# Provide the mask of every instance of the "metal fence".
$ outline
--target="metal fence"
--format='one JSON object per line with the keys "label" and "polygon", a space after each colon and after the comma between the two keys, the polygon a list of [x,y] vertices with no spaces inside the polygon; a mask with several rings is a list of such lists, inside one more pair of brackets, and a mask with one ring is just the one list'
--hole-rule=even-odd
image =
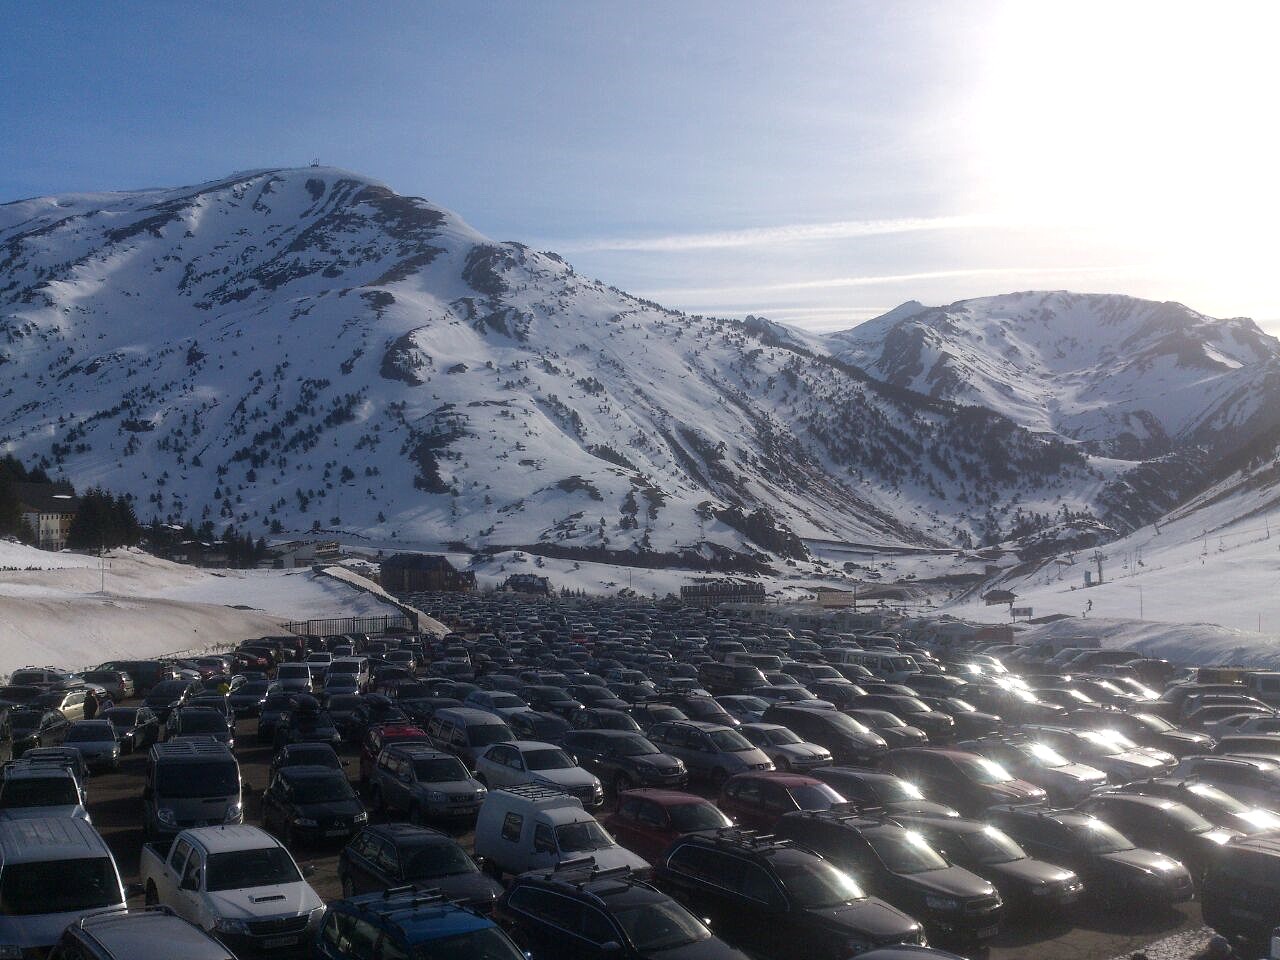
{"label": "metal fence", "polygon": [[381,634],[391,631],[405,631],[416,632],[418,628],[416,616],[408,614],[378,616],[320,619],[288,622],[284,624],[286,630],[299,635],[332,636],[354,633],[365,634]]}

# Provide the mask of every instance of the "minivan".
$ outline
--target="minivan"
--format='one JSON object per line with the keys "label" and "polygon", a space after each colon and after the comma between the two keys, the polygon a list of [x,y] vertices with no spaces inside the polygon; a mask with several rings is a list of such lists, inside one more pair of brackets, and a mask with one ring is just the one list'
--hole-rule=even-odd
{"label": "minivan", "polygon": [[227,823],[243,823],[242,785],[239,766],[230,748],[213,740],[187,739],[154,744],[148,754],[146,778],[143,790],[144,830],[149,840],[169,839],[183,829]]}
{"label": "minivan", "polygon": [[426,733],[437,748],[455,754],[473,769],[478,755],[494,743],[515,741],[516,737],[506,723],[492,713],[472,708],[458,707],[438,710],[428,721]]}
{"label": "minivan", "polygon": [[168,907],[156,906],[129,910],[112,910],[91,914],[68,926],[50,955],[48,960],[166,960],[179,955],[185,960],[232,960],[229,950],[198,927],[177,916]]}
{"label": "minivan", "polygon": [[105,841],[87,820],[68,817],[0,821],[0,902],[5,905],[0,917],[0,956],[41,956],[58,941],[66,927],[90,912],[125,907],[125,894],[117,866]]}

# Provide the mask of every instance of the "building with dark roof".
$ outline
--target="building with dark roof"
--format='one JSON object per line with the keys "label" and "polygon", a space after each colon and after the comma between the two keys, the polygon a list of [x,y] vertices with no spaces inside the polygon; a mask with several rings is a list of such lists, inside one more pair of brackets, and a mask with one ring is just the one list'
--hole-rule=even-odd
{"label": "building with dark roof", "polygon": [[21,515],[36,536],[36,545],[45,550],[60,550],[65,548],[70,527],[79,506],[73,487],[67,483],[12,482],[11,486],[19,503]]}
{"label": "building with dark roof", "polygon": [[433,592],[469,592],[476,590],[476,578],[474,572],[457,570],[447,557],[437,555],[400,553],[383,560],[381,564],[379,581],[384,589],[392,593]]}

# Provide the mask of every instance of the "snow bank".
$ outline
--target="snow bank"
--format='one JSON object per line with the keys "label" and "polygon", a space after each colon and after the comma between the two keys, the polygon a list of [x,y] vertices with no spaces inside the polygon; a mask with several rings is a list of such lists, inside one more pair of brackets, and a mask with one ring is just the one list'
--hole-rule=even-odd
{"label": "snow bank", "polygon": [[1254,632],[1234,629],[1206,623],[1173,624],[1113,618],[1066,619],[1028,629],[1018,635],[1024,642],[1034,642],[1041,639],[1086,637],[1097,638],[1105,648],[1131,649],[1142,655],[1167,659],[1175,663],[1190,665],[1242,665],[1273,669],[1280,668],[1280,647],[1275,638]]}

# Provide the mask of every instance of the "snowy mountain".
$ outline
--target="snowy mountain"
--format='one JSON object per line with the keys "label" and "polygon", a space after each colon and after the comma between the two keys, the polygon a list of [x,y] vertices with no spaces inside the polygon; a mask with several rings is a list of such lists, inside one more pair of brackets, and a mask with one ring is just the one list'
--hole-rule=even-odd
{"label": "snowy mountain", "polygon": [[982,298],[930,309],[913,301],[851,330],[831,335],[828,341],[835,355],[893,384],[957,402],[979,404],[1002,413],[1033,431],[1057,435],[1095,454],[1128,460],[1146,460],[1197,447],[1222,455],[1280,421],[1280,345],[1248,319],[1215,320],[1175,303],[1160,303],[1121,296],[1033,292]]}
{"label": "snowy mountain", "polygon": [[736,321],[683,315],[577,275],[559,256],[485,238],[445,209],[342,170],[259,170],[188,188],[38,198],[0,206],[0,432],[5,447],[84,486],[99,483],[133,494],[141,518],[208,518],[258,531],[325,530],[383,546],[464,543],[468,548],[533,547],[542,554],[625,560],[642,565],[711,561],[732,569],[806,554],[800,538],[951,546],[1005,528],[1016,510],[1085,510],[1095,505],[1108,478],[1079,451],[991,412],[889,386],[827,355],[823,341],[765,320]]}

